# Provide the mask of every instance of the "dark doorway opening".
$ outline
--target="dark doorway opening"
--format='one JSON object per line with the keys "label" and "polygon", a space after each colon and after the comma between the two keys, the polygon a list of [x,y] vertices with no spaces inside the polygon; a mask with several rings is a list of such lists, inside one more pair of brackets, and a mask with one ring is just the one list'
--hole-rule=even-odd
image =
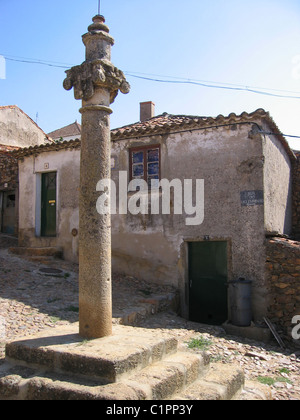
{"label": "dark doorway opening", "polygon": [[41,206],[41,236],[50,237],[56,237],[56,177],[57,179],[56,172],[50,173],[42,173],[42,183]]}
{"label": "dark doorway opening", "polygon": [[189,252],[189,317],[191,321],[213,325],[220,325],[228,319],[228,290],[227,286],[228,276],[228,264],[227,241],[205,241],[203,242],[189,242],[188,246]]}
{"label": "dark doorway opening", "polygon": [[15,232],[16,218],[16,195],[14,191],[3,191],[1,194],[1,201],[0,199],[1,207],[1,232],[3,233],[10,234],[14,234]]}

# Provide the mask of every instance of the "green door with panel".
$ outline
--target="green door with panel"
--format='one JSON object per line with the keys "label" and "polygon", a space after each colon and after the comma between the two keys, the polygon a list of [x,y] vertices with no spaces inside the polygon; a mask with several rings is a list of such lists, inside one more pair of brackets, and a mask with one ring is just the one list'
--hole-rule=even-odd
{"label": "green door with panel", "polygon": [[196,322],[213,325],[220,325],[228,319],[228,301],[227,282],[228,278],[227,255],[227,242],[218,242],[206,241],[204,242],[190,242],[189,245],[189,309],[190,320]]}
{"label": "green door with panel", "polygon": [[51,173],[42,173],[42,183],[41,206],[41,236],[50,237],[56,236],[56,195],[57,175],[55,171]]}

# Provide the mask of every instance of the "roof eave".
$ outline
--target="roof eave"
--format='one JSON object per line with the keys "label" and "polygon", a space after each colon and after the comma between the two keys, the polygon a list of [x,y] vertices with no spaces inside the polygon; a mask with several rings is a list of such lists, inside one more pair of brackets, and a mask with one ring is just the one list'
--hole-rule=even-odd
{"label": "roof eave", "polygon": [[[265,122],[271,130],[272,134],[278,137],[291,160],[294,161],[297,159],[285,138],[268,112],[262,109],[259,109],[251,113],[244,112],[239,116],[233,113],[226,117],[222,115],[215,117],[179,116],[166,116],[168,114],[163,114],[160,116],[154,117],[147,121],[148,126],[142,123],[137,123],[122,127],[111,131],[111,137],[112,141],[118,141],[164,134],[187,131],[207,129],[211,129],[219,127],[240,124],[257,124],[261,130],[261,134],[265,134],[261,129],[259,123]],[[73,148],[79,148],[81,143],[79,139],[74,140],[57,142],[45,145],[32,147],[12,152],[19,158],[45,152]],[[157,124],[154,122],[165,117],[165,121]],[[177,121],[182,117],[182,122]],[[151,127],[151,121],[154,123]],[[172,117],[175,119],[172,121]]]}

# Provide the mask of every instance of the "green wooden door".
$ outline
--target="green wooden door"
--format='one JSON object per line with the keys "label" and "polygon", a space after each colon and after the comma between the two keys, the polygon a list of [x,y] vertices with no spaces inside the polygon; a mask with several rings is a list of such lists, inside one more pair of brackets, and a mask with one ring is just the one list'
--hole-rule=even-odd
{"label": "green wooden door", "polygon": [[41,236],[51,237],[56,236],[56,172],[51,173],[46,173],[42,174],[42,180],[41,213]]}
{"label": "green wooden door", "polygon": [[208,242],[193,242],[189,243],[189,279],[190,283],[189,298],[189,304],[190,320],[206,324],[215,325],[220,325],[228,319],[227,277],[227,242]]}

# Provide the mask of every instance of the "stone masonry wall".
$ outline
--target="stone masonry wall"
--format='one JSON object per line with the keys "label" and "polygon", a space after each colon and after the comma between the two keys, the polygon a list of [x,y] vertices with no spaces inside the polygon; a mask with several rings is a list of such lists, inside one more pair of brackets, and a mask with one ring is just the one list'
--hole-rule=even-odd
{"label": "stone masonry wall", "polygon": [[274,323],[282,337],[291,340],[292,320],[295,315],[300,315],[300,242],[296,242],[291,240],[280,238],[274,238],[266,240],[266,246],[267,258],[266,265],[269,294],[268,318]]}
{"label": "stone masonry wall", "polygon": [[[4,192],[6,191],[10,192],[14,191],[15,195],[15,216],[14,229],[15,235],[18,231],[18,195],[19,189],[18,164],[18,160],[14,158],[9,153],[17,148],[8,146],[0,145],[0,192]],[[2,213],[2,207],[0,210]]]}
{"label": "stone masonry wall", "polygon": [[300,239],[300,152],[296,152],[297,160],[294,164],[293,169],[293,235],[296,239]]}
{"label": "stone masonry wall", "polygon": [[[4,189],[14,190],[17,188],[18,182],[18,161],[10,156],[9,152],[16,148],[5,146],[0,146],[0,190],[6,190]],[[9,187],[5,188],[3,185],[7,183]]]}

